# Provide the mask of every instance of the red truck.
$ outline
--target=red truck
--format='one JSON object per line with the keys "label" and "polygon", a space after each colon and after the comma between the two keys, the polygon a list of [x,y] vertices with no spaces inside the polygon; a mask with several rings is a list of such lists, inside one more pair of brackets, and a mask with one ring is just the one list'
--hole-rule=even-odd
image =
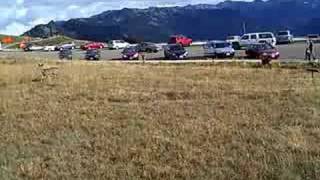
{"label": "red truck", "polygon": [[182,35],[174,35],[170,37],[168,44],[180,44],[185,47],[188,46],[190,46],[192,42],[192,39]]}
{"label": "red truck", "polygon": [[99,49],[105,48],[105,45],[103,43],[95,42],[89,42],[91,43],[86,43],[86,44],[81,46],[81,49],[84,50]]}

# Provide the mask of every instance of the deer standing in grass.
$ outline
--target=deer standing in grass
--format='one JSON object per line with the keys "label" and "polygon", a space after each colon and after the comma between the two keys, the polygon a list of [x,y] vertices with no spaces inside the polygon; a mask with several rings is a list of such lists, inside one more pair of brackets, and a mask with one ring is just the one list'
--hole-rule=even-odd
{"label": "deer standing in grass", "polygon": [[42,81],[48,78],[49,77],[57,77],[58,73],[58,67],[54,66],[49,66],[42,64],[44,63],[40,63],[39,62],[38,67],[41,73],[41,76],[40,81]]}

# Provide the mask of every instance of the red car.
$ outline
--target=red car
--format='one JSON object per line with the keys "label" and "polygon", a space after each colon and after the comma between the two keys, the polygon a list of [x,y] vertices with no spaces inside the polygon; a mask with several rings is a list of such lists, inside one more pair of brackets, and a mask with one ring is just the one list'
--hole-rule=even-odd
{"label": "red car", "polygon": [[259,43],[255,44],[251,44],[246,51],[246,54],[248,58],[252,58],[261,59],[263,57],[268,57],[272,59],[278,59],[280,55],[279,51],[274,47],[271,45],[267,43]]}
{"label": "red car", "polygon": [[168,44],[181,44],[183,46],[190,46],[192,42],[192,39],[184,36],[182,35],[173,35],[175,36],[171,36],[169,40]]}
{"label": "red car", "polygon": [[89,42],[91,43],[86,43],[86,44],[81,46],[81,49],[84,50],[99,49],[105,48],[105,45],[103,43],[95,42]]}

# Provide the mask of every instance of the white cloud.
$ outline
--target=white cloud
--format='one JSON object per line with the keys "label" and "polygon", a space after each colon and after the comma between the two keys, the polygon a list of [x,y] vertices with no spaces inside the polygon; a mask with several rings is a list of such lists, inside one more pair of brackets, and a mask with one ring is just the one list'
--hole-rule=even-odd
{"label": "white cloud", "polygon": [[16,15],[15,13],[16,19],[17,19],[21,18],[27,15],[28,9],[26,8],[21,8],[16,10]]}
{"label": "white cloud", "polygon": [[22,5],[24,2],[24,0],[16,0],[16,4],[18,5]]}
{"label": "white cloud", "polygon": [[[15,35],[16,34],[21,34],[28,30],[29,26],[27,26],[21,23],[15,22],[11,22],[13,23],[8,24],[5,28],[0,30],[0,33],[3,34],[11,35],[11,34]],[[14,33],[14,34],[12,33],[13,31]]]}

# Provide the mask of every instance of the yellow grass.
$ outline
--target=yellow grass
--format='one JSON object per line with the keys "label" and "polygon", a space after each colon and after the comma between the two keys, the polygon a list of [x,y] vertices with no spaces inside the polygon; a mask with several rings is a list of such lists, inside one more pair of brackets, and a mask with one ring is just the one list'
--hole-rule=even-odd
{"label": "yellow grass", "polygon": [[320,75],[312,80],[311,75],[301,69],[279,69],[242,68],[237,66],[157,65],[132,65],[108,63],[91,64],[83,62],[67,63],[46,63],[45,66],[59,68],[57,74],[53,75],[49,72],[44,78],[41,74],[41,68],[34,62],[11,63],[8,61],[0,63],[0,179],[221,179],[320,179]]}

